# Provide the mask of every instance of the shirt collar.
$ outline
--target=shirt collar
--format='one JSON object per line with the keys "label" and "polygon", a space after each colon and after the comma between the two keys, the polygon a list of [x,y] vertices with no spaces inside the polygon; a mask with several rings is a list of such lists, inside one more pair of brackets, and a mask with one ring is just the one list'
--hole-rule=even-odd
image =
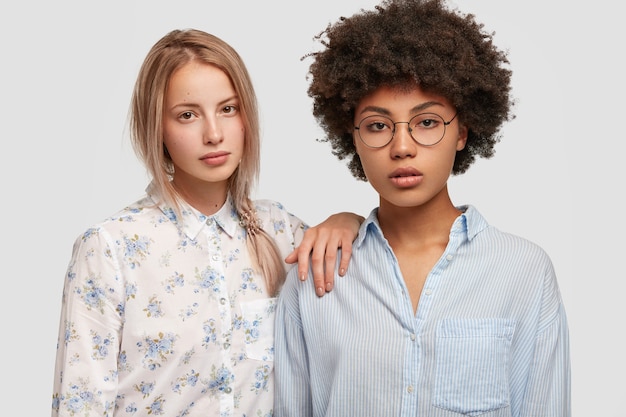
{"label": "shirt collar", "polygon": [[[464,205],[456,208],[463,212],[455,220],[451,228],[450,234],[464,234],[467,239],[471,241],[475,236],[488,227],[488,223],[475,207],[468,205]],[[353,244],[357,247],[361,245],[368,231],[375,231],[382,236],[382,232],[377,218],[378,208],[374,208],[361,226],[358,235]]]}
{"label": "shirt collar", "polygon": [[223,206],[214,214],[209,216],[205,215],[187,203],[183,200],[179,200],[182,215],[179,220],[174,209],[162,199],[153,183],[150,183],[146,189],[146,193],[155,204],[172,223],[190,239],[195,239],[202,229],[213,222],[227,234],[231,237],[233,237],[239,224],[239,216],[235,210],[230,193]]}
{"label": "shirt collar", "polygon": [[468,205],[456,207],[463,212],[455,221],[451,229],[451,233],[462,233],[466,235],[467,239],[471,241],[475,237],[484,230],[490,226],[485,219],[474,206]]}

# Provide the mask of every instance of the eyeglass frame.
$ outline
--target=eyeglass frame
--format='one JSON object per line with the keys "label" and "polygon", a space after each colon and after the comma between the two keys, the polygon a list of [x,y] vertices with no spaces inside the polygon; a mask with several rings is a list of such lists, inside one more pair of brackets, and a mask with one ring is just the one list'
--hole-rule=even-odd
{"label": "eyeglass frame", "polygon": [[[359,138],[364,145],[373,149],[381,149],[388,145],[394,138],[396,130],[396,125],[406,123],[410,137],[418,144],[425,147],[429,147],[434,146],[441,142],[445,136],[446,128],[458,115],[458,110],[451,119],[447,123],[442,116],[433,112],[425,112],[414,115],[407,121],[402,121],[396,122],[388,116],[380,115],[373,115],[367,116],[360,120],[358,125],[354,126],[354,130],[357,130]],[[431,114],[440,118],[443,122],[444,129],[441,138],[433,144],[421,144],[412,134],[413,129],[410,127],[410,123],[415,117]],[[393,128],[391,137],[384,145],[378,146],[372,146],[365,142],[361,135],[360,128],[363,121],[368,118],[377,116],[383,117],[391,121]]]}

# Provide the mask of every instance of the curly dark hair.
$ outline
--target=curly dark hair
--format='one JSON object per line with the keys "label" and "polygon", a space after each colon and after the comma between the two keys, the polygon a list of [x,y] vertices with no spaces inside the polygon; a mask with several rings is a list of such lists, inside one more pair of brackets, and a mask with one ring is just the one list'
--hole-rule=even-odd
{"label": "curly dark hair", "polygon": [[316,37],[325,47],[322,51],[309,54],[314,60],[309,69],[311,79],[308,94],[313,100],[313,113],[326,135],[322,141],[330,142],[334,154],[341,160],[349,158],[348,166],[352,174],[360,180],[367,180],[353,142],[353,121],[355,109],[362,98],[382,85],[400,87],[416,82],[423,90],[446,97],[457,109],[460,122],[469,128],[466,147],[457,153],[452,172],[455,175],[465,172],[478,156],[489,158],[494,155],[494,147],[500,139],[499,130],[503,123],[514,118],[511,112],[513,102],[510,96],[512,72],[507,68],[509,63],[506,52],[499,50],[493,43],[493,33],[485,33],[483,24],[476,22],[473,14],[463,14],[457,10],[446,7],[444,0],[384,0],[375,10],[364,10],[348,18],[344,17],[329,26]]}

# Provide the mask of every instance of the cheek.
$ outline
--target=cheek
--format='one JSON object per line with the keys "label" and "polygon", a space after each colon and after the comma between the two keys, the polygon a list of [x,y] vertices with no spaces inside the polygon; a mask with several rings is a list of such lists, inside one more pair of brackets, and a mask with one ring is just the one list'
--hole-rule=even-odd
{"label": "cheek", "polygon": [[374,176],[376,172],[376,166],[381,163],[378,156],[379,152],[374,152],[370,149],[364,146],[358,139],[353,137],[353,142],[355,149],[356,154],[357,154],[362,166],[366,176],[369,181],[369,178]]}
{"label": "cheek", "polygon": [[201,143],[202,137],[202,132],[200,124],[187,124],[169,123],[165,122],[163,125],[163,140],[165,145],[171,153],[175,149],[183,150],[195,146],[199,143]]}
{"label": "cheek", "polygon": [[358,155],[365,174],[369,181],[376,184],[376,178],[381,170],[379,166],[382,166],[381,162],[376,156],[369,152],[357,149],[357,153]]}
{"label": "cheek", "polygon": [[187,159],[190,152],[193,152],[193,141],[189,140],[185,135],[180,132],[172,132],[171,130],[168,132],[164,132],[163,142],[164,146],[167,150],[169,157],[174,163],[178,164]]}
{"label": "cheek", "polygon": [[163,141],[165,148],[167,148],[168,152],[172,155],[176,154],[180,145],[181,141],[176,138],[176,136],[168,135],[166,134],[163,139]]}
{"label": "cheek", "polygon": [[229,127],[228,131],[225,134],[225,140],[230,142],[238,147],[243,147],[244,143],[246,139],[246,133],[245,128],[241,122],[237,124]]}
{"label": "cheek", "polygon": [[164,138],[164,152],[167,158],[172,162],[176,164],[180,161],[181,150],[180,149],[177,141],[171,139],[165,140]]}
{"label": "cheek", "polygon": [[163,142],[170,152],[170,153],[177,147],[180,140],[180,133],[170,124],[164,121],[163,128]]}

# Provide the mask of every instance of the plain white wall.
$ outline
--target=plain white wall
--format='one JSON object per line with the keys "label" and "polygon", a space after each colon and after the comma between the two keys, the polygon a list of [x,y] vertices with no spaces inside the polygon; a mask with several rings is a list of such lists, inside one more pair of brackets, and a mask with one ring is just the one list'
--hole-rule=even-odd
{"label": "plain white wall", "polygon": [[[299,58],[318,47],[312,37],[338,17],[378,3],[374,0],[295,2],[286,0],[252,1],[98,1],[4,2],[0,7],[0,129],[4,171],[2,178],[2,263],[5,267],[1,296],[3,381],[2,415],[49,415],[53,368],[63,279],[74,238],[87,227],[142,195],[148,179],[132,152],[125,130],[130,93],[140,64],[151,45],[170,29],[194,27],[214,33],[230,43],[244,56],[258,91],[263,127],[262,174],[257,196],[279,200],[291,211],[313,225],[335,211],[354,211],[365,215],[378,203],[369,185],[353,179],[344,164],[331,155],[329,144],[315,142],[321,133],[311,115],[305,74],[310,62]],[[455,203],[476,205],[493,225],[536,241],[548,251],[554,262],[570,321],[573,379],[573,413],[575,417],[626,417],[622,401],[625,387],[623,282],[624,228],[622,208],[624,174],[617,166],[624,153],[624,103],[623,22],[608,0],[585,5],[563,0],[489,1],[454,0],[462,11],[475,13],[495,35],[495,43],[510,51],[518,118],[506,126],[494,159],[477,161],[467,174],[451,180],[450,188]]]}

